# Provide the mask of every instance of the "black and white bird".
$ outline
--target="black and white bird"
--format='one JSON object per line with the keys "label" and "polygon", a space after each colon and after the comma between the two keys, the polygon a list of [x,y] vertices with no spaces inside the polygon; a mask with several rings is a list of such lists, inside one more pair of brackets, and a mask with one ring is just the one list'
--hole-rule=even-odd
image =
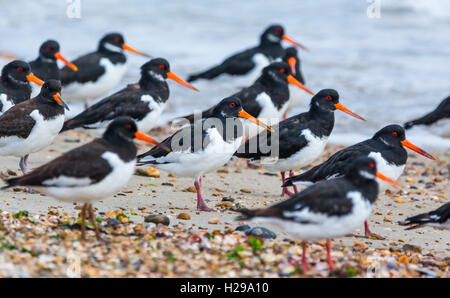
{"label": "black and white bird", "polygon": [[78,71],[75,72],[70,68],[66,66],[61,70],[61,79],[65,96],[67,101],[76,102],[86,102],[91,99],[95,99],[105,95],[118,85],[124,76],[127,69],[127,59],[123,52],[125,50],[130,51],[136,54],[148,57],[148,55],[136,50],[124,42],[123,36],[119,33],[111,33],[104,36],[100,41],[96,51],[82,56],[72,62],[78,67]]}
{"label": "black and white bird", "polygon": [[135,120],[139,130],[147,132],[154,126],[161,115],[164,109],[169,96],[169,87],[166,80],[171,79],[188,88],[198,91],[197,89],[174,74],[170,69],[168,61],[162,58],[153,59],[141,66],[141,78],[138,83],[129,85],[125,88],[105,98],[91,106],[73,118],[65,122],[62,131],[82,127],[88,129],[98,129],[103,131],[112,120],[120,116],[128,116]]}
{"label": "black and white bird", "polygon": [[[54,40],[46,40],[41,46],[39,50],[39,56],[34,60],[28,63],[31,67],[31,71],[39,78],[44,81],[51,79],[60,80],[60,70],[57,63],[57,60],[63,61],[65,65],[73,71],[77,71],[78,69],[75,64],[70,62],[61,54],[60,50],[60,46],[58,42]],[[33,88],[32,98],[40,92],[39,88]]]}
{"label": "black and white bird", "polygon": [[421,125],[430,125],[444,119],[450,119],[450,96],[447,97],[436,107],[437,108],[424,116],[415,120],[410,121],[405,123],[404,125],[405,129],[409,129],[414,126]]}
{"label": "black and white bird", "polygon": [[[273,125],[279,122],[289,105],[289,90],[288,85],[291,84],[313,95],[314,93],[305,87],[291,75],[290,67],[287,63],[281,62],[275,62],[264,68],[259,78],[249,87],[245,88],[238,92],[232,95],[240,98],[244,110],[257,119],[264,122],[269,122]],[[249,137],[257,135],[261,130],[259,126],[245,120],[245,137]],[[215,105],[209,109],[204,111],[200,114],[192,114],[183,118],[189,120],[191,123],[197,119],[196,117],[201,118],[209,117],[214,113]]]}
{"label": "black and white bird", "polygon": [[260,73],[262,69],[270,63],[278,59],[281,59],[284,51],[281,45],[281,41],[284,40],[299,47],[306,48],[284,34],[284,28],[280,25],[271,25],[263,32],[260,38],[260,42],[258,46],[248,49],[233,55],[225,60],[220,64],[200,73],[191,75],[188,79],[189,83],[199,79],[206,79],[210,80],[224,74],[248,78],[248,82],[254,81],[254,80]]}
{"label": "black and white bird", "polygon": [[[261,166],[271,171],[280,171],[283,184],[285,181],[285,172],[290,170],[290,175],[293,175],[293,170],[306,166],[310,164],[320,157],[323,151],[334,126],[334,111],[338,109],[347,113],[359,119],[364,120],[362,117],[352,112],[339,102],[339,95],[337,91],[333,89],[324,89],[319,92],[311,99],[310,108],[308,112],[302,113],[282,121],[277,125],[273,126],[275,133],[267,132],[262,132],[258,135],[246,141],[238,150],[235,154],[236,157],[249,159],[253,162],[260,163]],[[282,194],[293,195],[285,187]]]}
{"label": "black and white bird", "polygon": [[247,113],[243,108],[240,99],[234,96],[223,99],[220,103],[216,105],[212,114],[208,117],[182,128],[174,134],[163,141],[162,145],[169,148],[171,152],[158,148],[154,148],[147,152],[138,156],[138,165],[152,165],[177,176],[195,178],[195,187],[197,191],[197,210],[210,211],[214,210],[209,208],[204,201],[201,190],[201,176],[222,166],[229,161],[241,143],[243,138],[242,125],[241,121],[231,122],[238,117],[247,119],[267,129],[272,129]]}
{"label": "black and white bird", "polygon": [[443,205],[437,209],[433,211],[421,214],[411,217],[407,218],[405,222],[401,225],[410,225],[407,230],[413,229],[421,227],[425,225],[440,229],[445,229],[450,230],[450,202]]}
{"label": "black and white bird", "polygon": [[[400,125],[388,125],[377,132],[372,138],[356,144],[339,151],[334,154],[326,161],[303,173],[287,179],[283,187],[293,186],[299,184],[305,184],[307,185],[321,181],[343,176],[350,170],[350,166],[351,161],[360,156],[366,156],[374,158],[377,164],[377,168],[388,177],[393,180],[397,180],[404,170],[408,155],[404,147],[406,147],[430,159],[435,159],[433,156],[410,142],[405,137],[405,131]],[[369,230],[367,221],[365,224],[365,235],[382,238]],[[389,185],[380,181],[380,191],[384,191]]]}
{"label": "black and white bird", "polygon": [[27,170],[27,163],[28,155],[41,150],[50,145],[61,129],[64,122],[64,111],[65,105],[60,96],[61,86],[60,81],[54,80],[49,80],[44,83],[38,96],[18,104],[13,107],[0,116],[0,155],[5,156],[15,156],[20,157],[19,165],[24,175]]}
{"label": "black and white bird", "polygon": [[16,186],[30,186],[60,201],[82,203],[83,207],[81,212],[82,224],[81,222],[82,232],[81,237],[84,239],[86,212],[90,213],[89,217],[94,228],[98,239],[100,238],[99,231],[96,223],[92,204],[96,201],[104,199],[114,194],[127,184],[135,170],[137,148],[133,142],[134,137],[156,145],[160,144],[138,130],[133,120],[128,117],[119,117],[109,125],[102,138],[98,138],[89,143],[67,152],[55,159],[35,169],[31,172],[21,177],[8,179],[6,188]]}
{"label": "black and white bird", "polygon": [[336,179],[323,181],[309,187],[285,201],[264,209],[258,209],[250,210],[246,209],[236,210],[242,213],[238,220],[248,220],[252,222],[273,224],[281,232],[286,233],[296,240],[302,240],[302,258],[301,267],[305,271],[310,269],[307,263],[306,252],[306,241],[327,239],[327,256],[330,270],[334,270],[334,265],[331,256],[331,239],[349,234],[359,227],[369,216],[378,195],[378,185],[376,177],[393,184],[397,183],[378,172],[374,159],[366,157],[359,157],[349,163],[351,170],[344,176]]}
{"label": "black and white bird", "polygon": [[29,82],[32,82],[42,86],[44,82],[37,77],[31,72],[31,68],[29,64],[23,61],[16,60],[9,63],[3,67],[0,82],[0,115],[15,105],[26,100],[30,99],[32,90]]}
{"label": "black and white bird", "polygon": [[[288,63],[291,69],[291,73],[296,80],[305,85],[305,81],[301,69],[301,62],[298,53],[297,49],[294,47],[286,48],[283,56],[281,61]],[[283,119],[287,119],[287,113],[296,108],[300,106],[301,103],[305,98],[306,93],[291,85],[289,85],[289,90],[290,94],[289,105],[284,115],[283,114]]]}

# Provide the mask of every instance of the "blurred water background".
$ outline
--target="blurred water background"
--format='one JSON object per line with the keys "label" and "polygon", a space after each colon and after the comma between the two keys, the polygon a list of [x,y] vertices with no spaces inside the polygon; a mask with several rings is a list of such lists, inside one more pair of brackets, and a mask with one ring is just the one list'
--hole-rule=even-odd
{"label": "blurred water background", "polygon": [[[190,74],[220,62],[234,52],[256,45],[260,34],[269,24],[278,23],[284,25],[287,34],[310,48],[309,52],[300,52],[302,67],[307,87],[316,92],[323,88],[335,88],[340,94],[342,103],[369,120],[365,124],[342,113],[336,113],[336,124],[330,143],[349,145],[372,135],[375,131],[388,124],[406,122],[434,109],[441,100],[450,94],[450,0],[380,0],[380,18],[368,18],[366,9],[372,4],[364,0],[290,0],[272,1],[248,0],[244,1],[208,0],[187,1],[183,0],[96,0],[81,0],[81,18],[69,18],[66,13],[69,2],[65,0],[16,1],[0,0],[0,52],[11,52],[26,60],[35,59],[41,42],[50,38],[59,40],[63,54],[71,60],[96,48],[98,41],[105,33],[115,31],[123,33],[127,43],[154,56],[168,59],[174,72],[184,78]],[[195,82],[201,92],[197,93],[171,82],[171,96],[161,123],[199,108],[204,108],[237,91],[240,87],[231,79]],[[428,128],[419,127],[407,132],[408,139],[426,148],[450,151],[450,120],[439,126]],[[147,61],[143,58],[130,54],[128,73],[121,87],[138,79],[140,65]],[[306,102],[294,112],[301,112],[307,108],[309,97]],[[80,106],[72,110],[79,111]]]}

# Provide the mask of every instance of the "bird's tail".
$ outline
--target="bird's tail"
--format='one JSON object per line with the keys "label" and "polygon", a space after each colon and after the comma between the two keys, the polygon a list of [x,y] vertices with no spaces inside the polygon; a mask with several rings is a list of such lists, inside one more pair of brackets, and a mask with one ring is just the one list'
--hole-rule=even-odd
{"label": "bird's tail", "polygon": [[248,220],[256,216],[256,210],[251,210],[246,208],[242,208],[234,211],[238,212],[242,214],[235,218],[235,220]]}
{"label": "bird's tail", "polygon": [[71,120],[69,120],[65,121],[61,130],[60,133],[68,130],[74,129],[80,126],[75,120],[74,122],[72,118]]}
{"label": "bird's tail", "polygon": [[405,230],[409,230],[417,228],[422,226],[428,223],[432,223],[436,221],[432,219],[434,218],[431,218],[429,213],[424,213],[411,217],[407,218],[404,222],[401,222],[401,225],[410,226]]}
{"label": "bird's tail", "polygon": [[224,73],[225,69],[226,68],[222,65],[219,65],[200,73],[196,74],[190,75],[187,80],[188,82],[192,82],[198,79],[212,79],[218,76],[223,73]]}
{"label": "bird's tail", "polygon": [[302,174],[301,174],[286,178],[285,183],[281,186],[284,187],[288,187],[298,185],[312,185],[314,182],[310,180],[306,174],[309,172],[307,172]]}
{"label": "bird's tail", "polygon": [[1,186],[1,190],[4,190],[14,186],[20,185],[19,181],[21,177],[14,178],[8,179],[3,176],[0,177],[7,185],[2,187]]}

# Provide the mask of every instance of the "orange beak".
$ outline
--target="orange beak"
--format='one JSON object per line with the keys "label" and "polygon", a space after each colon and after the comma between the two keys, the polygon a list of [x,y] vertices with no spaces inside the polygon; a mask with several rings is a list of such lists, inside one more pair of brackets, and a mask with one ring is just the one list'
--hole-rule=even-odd
{"label": "orange beak", "polygon": [[42,86],[45,83],[37,77],[32,73],[31,73],[26,76],[27,80],[34,83],[40,85],[38,86]]}
{"label": "orange beak", "polygon": [[122,49],[125,50],[129,51],[138,55],[140,55],[146,57],[151,57],[150,55],[143,53],[137,50],[125,43],[122,45]]}
{"label": "orange beak", "polygon": [[288,75],[287,78],[288,83],[295,85],[301,89],[312,95],[314,95],[314,93],[308,89],[301,83],[292,76],[293,75]]}
{"label": "orange beak", "polygon": [[59,92],[55,94],[54,93],[53,97],[55,101],[68,110],[70,110],[68,106],[62,99]]}
{"label": "orange beak", "polygon": [[338,104],[335,104],[335,108],[344,112],[352,116],[361,120],[366,121],[366,119],[362,117],[355,113],[354,113],[340,103],[336,103]]}
{"label": "orange beak", "polygon": [[383,174],[377,171],[376,172],[376,176],[377,178],[386,182],[392,185],[397,187],[401,186],[401,183],[398,182],[389,178]]}
{"label": "orange beak", "polygon": [[282,38],[282,40],[284,40],[290,43],[303,49],[304,50],[308,51],[310,50],[306,47],[297,42],[288,36],[287,35],[283,35]]}
{"label": "orange beak", "polygon": [[193,86],[176,75],[172,72],[168,72],[167,75],[168,78],[173,80],[182,85],[188,88],[192,89],[196,91],[200,91],[198,89]]}
{"label": "orange beak", "polygon": [[55,57],[55,58],[61,61],[70,68],[74,71],[78,71],[78,69],[76,65],[70,62],[63,56],[62,55],[60,52],[58,52],[54,55]]}
{"label": "orange beak", "polygon": [[401,140],[402,145],[424,156],[430,159],[436,160],[436,158],[430,154],[418,147],[413,144],[406,139],[405,138],[402,142]]}
{"label": "orange beak", "polygon": [[148,136],[142,132],[140,131],[136,131],[135,133],[135,137],[138,139],[142,140],[158,147],[168,152],[171,152],[171,150],[165,146],[164,146],[152,138]]}
{"label": "orange beak", "polygon": [[292,74],[294,74],[295,76],[296,72],[296,68],[295,70],[296,62],[297,64],[296,58],[292,57],[288,59],[288,63],[291,69]]}
{"label": "orange beak", "polygon": [[246,112],[246,111],[242,109],[239,113],[238,116],[247,119],[252,122],[268,130],[269,131],[274,132],[274,130],[269,126],[261,122],[257,119],[251,115]]}

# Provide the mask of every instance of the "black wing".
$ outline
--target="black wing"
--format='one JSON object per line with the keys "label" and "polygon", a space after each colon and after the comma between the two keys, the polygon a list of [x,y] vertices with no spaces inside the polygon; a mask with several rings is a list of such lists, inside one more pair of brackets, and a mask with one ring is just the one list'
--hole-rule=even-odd
{"label": "black wing", "polygon": [[438,120],[446,118],[450,118],[450,96],[449,96],[442,101],[435,110],[420,118],[406,123],[404,125],[405,128],[408,129],[415,125],[418,125],[423,124],[428,125],[438,121]]}
{"label": "black wing", "polygon": [[449,220],[450,218],[450,203],[447,203],[435,210],[430,212],[421,214],[411,217],[407,218],[405,222],[402,224],[407,225],[411,225],[413,226],[407,229],[412,229],[418,227],[419,227],[428,223],[433,223],[442,224]]}
{"label": "black wing", "polygon": [[61,70],[61,82],[63,86],[75,82],[83,83],[87,82],[94,81],[99,77],[105,72],[105,68],[102,66],[100,64],[101,55],[96,52],[94,52],[83,56],[71,62],[78,67],[78,71],[74,71],[65,65]]}
{"label": "black wing", "polygon": [[24,176],[7,180],[8,187],[15,186],[24,186],[69,187],[73,187],[80,186],[80,182],[76,183],[67,179],[55,180],[51,180],[62,176],[72,178],[86,178],[84,186],[90,185],[98,182],[104,178],[112,169],[108,162],[100,156],[108,150],[108,146],[103,139],[96,139],[90,143],[74,149],[64,154],[50,162],[37,168]]}
{"label": "black wing", "polygon": [[0,137],[17,136],[22,138],[26,138],[28,137],[36,122],[29,114],[35,109],[35,98],[27,101],[20,103],[14,106],[8,110],[0,116]]}

